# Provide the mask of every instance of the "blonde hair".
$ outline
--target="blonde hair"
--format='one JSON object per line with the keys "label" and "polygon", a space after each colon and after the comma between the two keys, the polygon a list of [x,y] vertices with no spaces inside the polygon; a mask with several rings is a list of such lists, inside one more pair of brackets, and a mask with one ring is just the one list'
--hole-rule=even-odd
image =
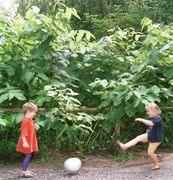
{"label": "blonde hair", "polygon": [[37,112],[38,111],[38,107],[33,103],[32,102],[28,102],[24,104],[23,107],[23,111],[24,115],[27,111],[33,111]]}
{"label": "blonde hair", "polygon": [[157,104],[155,103],[150,103],[145,106],[146,111],[148,109],[156,110],[158,114],[161,114],[161,110]]}

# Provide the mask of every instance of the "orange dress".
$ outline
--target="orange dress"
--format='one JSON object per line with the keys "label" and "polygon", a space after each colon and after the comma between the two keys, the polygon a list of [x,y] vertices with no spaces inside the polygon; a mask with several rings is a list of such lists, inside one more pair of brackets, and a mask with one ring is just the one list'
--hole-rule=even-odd
{"label": "orange dress", "polygon": [[[38,146],[36,134],[36,130],[35,129],[33,120],[31,119],[24,118],[21,123],[21,134],[19,138],[16,150],[19,152],[26,154],[28,154],[38,151]],[[27,141],[29,145],[29,147],[24,149],[23,144],[22,136],[25,136]]]}

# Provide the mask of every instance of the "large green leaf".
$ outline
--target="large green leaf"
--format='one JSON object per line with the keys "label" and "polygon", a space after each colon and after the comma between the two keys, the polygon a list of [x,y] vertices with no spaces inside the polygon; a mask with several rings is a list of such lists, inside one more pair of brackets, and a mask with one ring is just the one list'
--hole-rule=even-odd
{"label": "large green leaf", "polygon": [[32,54],[33,58],[37,58],[43,55],[44,53],[45,55],[45,53],[49,48],[50,42],[52,41],[53,37],[52,35],[51,35],[47,37],[38,47],[34,48],[32,53],[33,55]]}
{"label": "large green leaf", "polygon": [[0,125],[5,126],[6,126],[6,121],[4,119],[0,118]]}
{"label": "large green leaf", "polygon": [[4,65],[4,68],[7,73],[9,76],[13,76],[15,74],[15,70],[13,66],[9,65]]}
{"label": "large green leaf", "polygon": [[128,117],[133,117],[135,115],[136,111],[135,106],[134,108],[133,104],[128,103],[127,105],[126,103],[125,110],[125,111]]}
{"label": "large green leaf", "polygon": [[29,83],[34,76],[36,74],[33,72],[28,70],[24,70],[24,72],[22,78],[26,83]]}
{"label": "large green leaf", "polygon": [[16,117],[16,123],[20,123],[22,120],[24,116],[24,114],[23,113],[19,113]]}
{"label": "large green leaf", "polygon": [[26,99],[21,90],[9,90],[8,94],[9,98],[9,100],[12,100],[14,97],[18,99],[19,100],[24,101],[22,100],[26,100]]}
{"label": "large green leaf", "polygon": [[0,104],[9,98],[8,95],[8,93],[4,93],[6,94],[2,94],[0,97]]}
{"label": "large green leaf", "polygon": [[38,73],[38,77],[39,77],[44,80],[47,81],[49,81],[49,79],[46,75],[45,73]]}
{"label": "large green leaf", "polygon": [[121,120],[122,118],[125,114],[125,109],[123,105],[120,105],[116,107],[114,111],[114,118],[117,120]]}

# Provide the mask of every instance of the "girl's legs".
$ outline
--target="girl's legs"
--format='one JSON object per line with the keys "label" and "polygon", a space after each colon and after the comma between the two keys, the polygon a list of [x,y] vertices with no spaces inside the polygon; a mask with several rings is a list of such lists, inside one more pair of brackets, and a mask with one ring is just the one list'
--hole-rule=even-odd
{"label": "girl's legs", "polygon": [[153,163],[153,165],[152,169],[155,170],[160,168],[159,165],[158,159],[156,153],[155,155],[155,151],[160,144],[160,142],[156,143],[149,143],[148,151],[148,155]]}
{"label": "girl's legs", "polygon": [[125,151],[126,150],[129,148],[133,147],[134,146],[138,143],[141,142],[146,143],[148,141],[146,132],[145,134],[140,135],[128,142],[124,144],[122,142],[118,141],[117,142],[117,143],[121,149]]}

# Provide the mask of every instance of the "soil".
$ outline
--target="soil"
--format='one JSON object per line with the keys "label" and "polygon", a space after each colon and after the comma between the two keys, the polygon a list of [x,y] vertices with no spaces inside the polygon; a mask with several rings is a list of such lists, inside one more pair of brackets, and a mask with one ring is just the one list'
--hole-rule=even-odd
{"label": "soil", "polygon": [[[70,175],[66,173],[63,169],[63,162],[69,157],[60,155],[51,163],[39,163],[33,159],[29,166],[30,170],[34,171],[35,174],[33,178],[27,178],[34,180],[152,180],[173,180],[173,175],[172,171],[173,167],[173,153],[159,153],[160,166],[160,170],[151,170],[151,163],[147,156],[144,152],[137,156],[133,159],[123,164],[121,164],[112,159],[115,157],[112,155],[90,155],[82,160],[82,167],[78,173],[74,175]],[[9,165],[0,165],[0,180],[24,179],[20,175],[20,163],[12,163]]]}

